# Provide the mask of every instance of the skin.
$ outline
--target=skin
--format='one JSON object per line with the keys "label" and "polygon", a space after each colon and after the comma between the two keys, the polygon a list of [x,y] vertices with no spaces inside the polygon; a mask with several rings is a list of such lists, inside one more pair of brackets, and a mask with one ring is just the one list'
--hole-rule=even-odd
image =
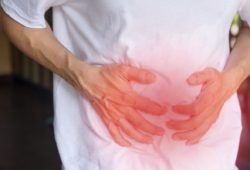
{"label": "skin", "polygon": [[[22,26],[8,16],[1,10],[1,21],[3,28],[10,39],[16,46],[34,60],[60,76],[70,84],[83,95],[89,99],[106,126],[110,134],[116,143],[122,146],[131,146],[131,142],[123,137],[122,132],[134,140],[141,143],[151,143],[153,135],[164,135],[164,130],[148,121],[141,116],[137,111],[141,111],[155,115],[160,115],[166,113],[166,108],[155,102],[136,94],[129,85],[130,80],[143,84],[149,84],[155,81],[155,76],[147,70],[131,67],[124,65],[105,65],[101,67],[96,67],[88,64],[78,59],[57,40],[48,26],[43,29],[33,29]],[[188,105],[181,105],[173,106],[173,110],[178,113],[190,115],[190,119],[183,121],[177,121],[173,120],[166,123],[167,126],[177,131],[172,137],[177,140],[183,140],[190,144],[196,143],[208,130],[216,120],[224,103],[237,89],[250,73],[250,29],[245,25],[232,52],[229,60],[223,72],[219,72],[213,68],[208,68],[202,71],[192,74],[186,82],[193,86],[202,85],[203,87],[200,94],[194,102]]]}
{"label": "skin", "polygon": [[88,98],[104,123],[115,142],[122,146],[131,146],[130,142],[122,136],[122,132],[132,139],[138,142],[147,144],[152,142],[152,137],[156,135],[159,136],[164,134],[164,129],[153,124],[148,121],[141,116],[137,111],[142,111],[154,115],[163,115],[166,111],[166,107],[159,104],[147,98],[140,96],[131,89],[129,82],[132,81],[143,84],[149,84],[155,82],[155,75],[146,70],[124,65],[105,65],[101,67],[90,65],[80,60],[76,57],[59,42],[54,36],[49,26],[41,29],[27,28],[16,22],[1,10],[1,21],[3,29],[11,41],[21,50],[34,60],[60,76],[70,84],[84,96]]}
{"label": "skin", "polygon": [[244,23],[238,38],[235,46],[230,54],[229,59],[223,71],[221,72],[213,68],[207,68],[199,72],[194,73],[187,79],[187,83],[191,86],[198,86],[202,85],[201,91],[194,102],[189,104],[183,105],[178,105],[171,107],[176,113],[183,114],[190,116],[190,119],[179,121],[175,120],[167,121],[166,126],[177,131],[172,137],[176,140],[180,140],[185,141],[187,145],[194,144],[198,142],[206,133],[209,129],[216,121],[224,104],[237,90],[243,81],[249,76],[250,72],[250,29],[246,23]]}

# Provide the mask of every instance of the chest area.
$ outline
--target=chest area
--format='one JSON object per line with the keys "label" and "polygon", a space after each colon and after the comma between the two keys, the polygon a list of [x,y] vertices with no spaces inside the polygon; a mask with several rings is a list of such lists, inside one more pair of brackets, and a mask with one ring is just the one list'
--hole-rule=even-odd
{"label": "chest area", "polygon": [[137,29],[148,29],[146,28],[154,29],[175,30],[175,32],[191,31],[196,28],[202,26],[208,27],[206,26],[224,25],[228,26],[231,22],[233,16],[239,8],[242,0],[203,0],[118,0],[72,0],[68,3],[70,8],[72,8],[79,13],[79,16],[83,16],[85,20],[91,21],[93,25],[97,24],[101,27],[115,26],[116,27],[127,25],[131,25],[137,27]]}

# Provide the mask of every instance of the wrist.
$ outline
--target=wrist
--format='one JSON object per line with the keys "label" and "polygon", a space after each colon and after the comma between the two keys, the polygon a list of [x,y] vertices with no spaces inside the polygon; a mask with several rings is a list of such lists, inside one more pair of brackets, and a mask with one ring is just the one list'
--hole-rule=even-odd
{"label": "wrist", "polygon": [[76,88],[80,89],[79,88],[84,85],[85,80],[92,67],[92,66],[80,60],[72,54],[71,53],[67,53],[64,58],[64,62],[63,63],[61,67],[60,65],[60,76],[62,77],[68,82]]}
{"label": "wrist", "polygon": [[235,68],[224,70],[222,74],[223,74],[228,86],[234,91],[236,91],[244,80],[245,80],[247,76],[245,75],[247,75],[243,68],[242,67],[238,67],[236,68]]}

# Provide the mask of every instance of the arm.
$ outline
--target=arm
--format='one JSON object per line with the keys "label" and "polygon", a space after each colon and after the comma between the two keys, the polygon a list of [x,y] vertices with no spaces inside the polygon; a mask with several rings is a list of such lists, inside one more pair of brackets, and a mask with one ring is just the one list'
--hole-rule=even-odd
{"label": "arm", "polygon": [[238,82],[237,87],[250,75],[250,30],[249,26],[245,23],[244,23],[241,29],[241,31],[237,39],[237,41],[230,55],[230,57],[225,67],[224,72],[225,72],[236,78],[235,81]]}
{"label": "arm", "polygon": [[[162,135],[164,131],[162,128],[152,124],[141,116],[137,111],[138,110],[156,115],[162,114],[165,112],[165,108],[150,100],[135,93],[130,86],[129,81],[134,81],[145,84],[152,83],[155,78],[153,74],[146,70],[136,68],[122,65],[106,65],[102,67],[96,67],[89,65],[78,59],[57,40],[52,33],[51,29],[48,27],[41,29],[34,29],[25,27],[19,24],[6,15],[2,10],[1,12],[1,16],[4,29],[12,42],[21,50],[34,60],[41,64],[55,73],[59,75],[67,81],[76,89],[89,100],[103,121],[111,135],[117,143],[123,146],[129,146],[130,142],[126,140],[120,132],[122,131],[135,140],[142,143],[150,143],[152,139],[151,135]],[[150,135],[139,132],[144,131]]]}
{"label": "arm", "polygon": [[180,105],[173,106],[173,109],[176,113],[189,115],[190,117],[188,120],[181,121],[172,120],[166,123],[169,128],[177,130],[177,132],[172,136],[176,140],[182,140],[186,141],[186,144],[194,144],[198,142],[202,137],[216,121],[224,104],[237,90],[241,84],[250,74],[250,30],[248,26],[244,25],[237,40],[236,44],[231,53],[228,60],[226,65],[223,71],[221,72],[213,68],[207,68],[202,71],[194,73],[187,79],[187,83],[192,86],[202,85],[201,91],[199,95],[194,102],[190,104]]}
{"label": "arm", "polygon": [[57,40],[54,36],[51,30],[48,26],[45,28],[38,29],[28,28],[23,26],[19,24],[4,13],[1,8],[1,18],[3,25],[3,29],[7,35],[14,45],[18,47],[19,49],[25,53],[31,58],[45,67],[50,70],[59,75],[72,84],[77,84],[74,79],[76,69],[71,69],[80,64],[84,72],[89,66],[85,63],[80,61],[68,50],[60,43]]}

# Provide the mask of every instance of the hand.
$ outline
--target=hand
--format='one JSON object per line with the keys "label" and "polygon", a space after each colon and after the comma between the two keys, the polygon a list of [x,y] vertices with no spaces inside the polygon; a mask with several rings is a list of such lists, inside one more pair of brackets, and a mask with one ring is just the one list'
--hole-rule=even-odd
{"label": "hand", "polygon": [[81,85],[82,89],[78,89],[87,97],[94,107],[106,126],[111,135],[117,143],[123,146],[129,146],[130,142],[123,137],[120,130],[136,141],[143,143],[151,143],[152,139],[151,135],[163,135],[164,131],[163,129],[151,123],[142,117],[137,111],[141,111],[155,115],[160,115],[166,112],[166,108],[154,102],[147,98],[140,96],[131,89],[130,85],[130,81],[135,81],[139,83],[146,84],[154,82],[155,78],[153,74],[146,70],[136,68],[123,65],[104,65],[106,66],[98,67],[92,66],[85,75]]}
{"label": "hand", "polygon": [[179,131],[172,135],[173,139],[178,140],[185,140],[188,145],[197,143],[202,137],[209,129],[217,119],[219,115],[221,109],[226,100],[234,93],[235,93],[239,85],[234,79],[235,77],[230,73],[224,72],[220,72],[213,68],[208,68],[200,72],[197,72],[191,75],[187,80],[188,84],[192,86],[202,85],[201,91],[199,95],[193,103],[189,104],[185,104],[177,105],[173,106],[173,111],[177,113],[182,114],[189,115],[190,119],[178,121],[176,120],[171,120],[166,123],[169,128]]}

